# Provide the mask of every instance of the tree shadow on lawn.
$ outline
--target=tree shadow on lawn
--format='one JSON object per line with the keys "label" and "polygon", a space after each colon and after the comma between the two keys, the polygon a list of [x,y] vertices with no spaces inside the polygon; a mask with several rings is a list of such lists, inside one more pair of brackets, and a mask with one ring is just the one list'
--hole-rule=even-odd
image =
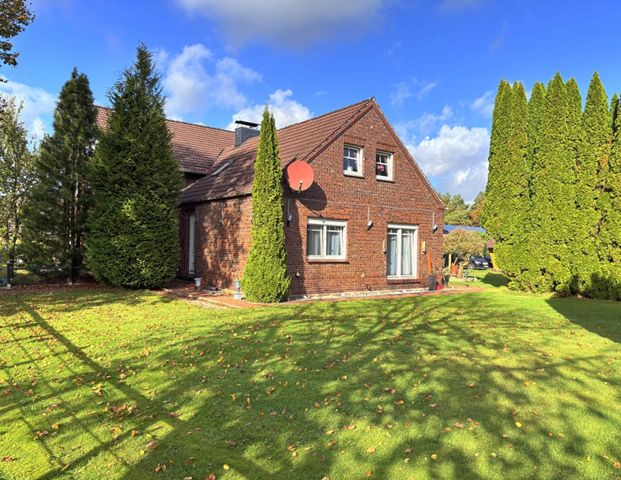
{"label": "tree shadow on lawn", "polygon": [[547,303],[565,318],[589,331],[618,343],[621,344],[621,302],[615,301],[596,300],[584,298],[580,299],[573,297],[556,297],[548,299]]}
{"label": "tree shadow on lawn", "polygon": [[[576,422],[576,414],[606,425],[619,424],[618,414],[591,389],[589,380],[600,372],[606,355],[575,355],[568,359],[548,341],[551,331],[562,341],[571,334],[565,324],[551,320],[532,321],[532,312],[505,306],[499,318],[497,301],[489,294],[483,302],[468,294],[459,296],[313,304],[221,314],[201,310],[201,318],[149,331],[153,352],[145,356],[141,341],[128,343],[123,357],[98,362],[54,326],[53,314],[50,320],[27,304],[22,304],[34,333],[54,338],[46,344],[51,353],[63,353],[71,375],[62,383],[27,348],[21,351],[37,372],[38,382],[53,395],[72,388],[82,393],[29,429],[33,436],[55,420],[63,425],[58,434],[41,438],[55,467],[39,478],[75,477],[99,464],[104,453],[114,467],[102,471],[101,478],[150,479],[157,470],[160,478],[204,477],[212,471],[220,478],[268,479],[315,478],[364,478],[370,471],[373,478],[445,478],[532,477],[565,478],[582,475],[579,465],[591,452],[589,433]],[[37,405],[43,412],[53,397],[34,396],[21,416],[25,422]],[[66,452],[71,442],[84,441],[84,434],[91,440],[76,453]],[[610,434],[600,448],[613,452],[617,440]],[[94,401],[101,402],[99,414],[82,415]],[[621,387],[617,376],[606,387],[617,393]],[[603,459],[593,458],[594,467],[609,467]],[[96,385],[103,385],[104,397],[98,396]],[[125,380],[118,372],[134,372]],[[55,304],[54,315],[65,308]]]}

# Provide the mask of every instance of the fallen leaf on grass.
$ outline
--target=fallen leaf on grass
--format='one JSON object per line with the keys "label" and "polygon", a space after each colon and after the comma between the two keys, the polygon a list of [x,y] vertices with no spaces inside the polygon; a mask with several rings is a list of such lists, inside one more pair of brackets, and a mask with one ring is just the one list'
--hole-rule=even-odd
{"label": "fallen leaf on grass", "polygon": [[434,453],[430,455],[430,457],[432,460],[436,460],[438,459],[438,455]]}
{"label": "fallen leaf on grass", "polygon": [[455,427],[459,429],[462,429],[466,426],[462,423],[458,422],[454,424]]}
{"label": "fallen leaf on grass", "polygon": [[214,473],[210,473],[210,474],[206,476],[204,480],[217,480],[217,478],[215,474]]}
{"label": "fallen leaf on grass", "polygon": [[157,473],[160,473],[166,470],[166,465],[164,464],[158,464],[155,468],[155,470],[153,470]]}
{"label": "fallen leaf on grass", "polygon": [[515,425],[517,428],[521,428],[522,426],[521,422],[517,421],[516,420]]}
{"label": "fallen leaf on grass", "polygon": [[223,467],[224,470],[227,471],[231,468],[230,467],[228,464],[224,464]]}
{"label": "fallen leaf on grass", "polygon": [[146,448],[150,450],[155,449],[157,446],[157,442],[153,441],[151,441],[147,444]]}
{"label": "fallen leaf on grass", "polygon": [[57,430],[59,430],[61,426],[59,423],[55,423],[52,425],[52,429]]}
{"label": "fallen leaf on grass", "polygon": [[621,462],[614,462],[612,465],[614,469],[621,469]]}
{"label": "fallen leaf on grass", "polygon": [[237,446],[237,442],[234,440],[227,440],[226,443],[229,448],[235,448]]}
{"label": "fallen leaf on grass", "polygon": [[355,424],[351,424],[351,425],[344,426],[343,429],[348,430],[353,430],[357,427],[356,426]]}
{"label": "fallen leaf on grass", "polygon": [[375,453],[376,449],[375,447],[371,447],[367,448],[367,453]]}
{"label": "fallen leaf on grass", "polygon": [[2,459],[3,462],[13,462],[14,460],[15,459],[11,456],[4,456]]}

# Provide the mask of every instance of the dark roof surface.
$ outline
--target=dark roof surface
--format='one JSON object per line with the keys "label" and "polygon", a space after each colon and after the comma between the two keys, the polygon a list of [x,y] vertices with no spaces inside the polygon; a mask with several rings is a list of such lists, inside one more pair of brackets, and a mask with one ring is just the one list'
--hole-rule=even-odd
{"label": "dark roof surface", "polygon": [[[212,167],[211,173],[200,179],[184,189],[181,196],[181,203],[188,203],[242,195],[251,193],[254,170],[254,164],[259,138],[255,137],[248,140],[238,147],[234,147],[232,143],[222,153]],[[374,99],[369,99],[340,109],[278,130],[281,164],[285,166],[296,158],[310,161],[337,137],[356,119],[367,111],[374,103]]]}
{"label": "dark roof surface", "polygon": [[[173,154],[179,163],[182,171],[188,173],[206,174],[223,150],[234,143],[234,132],[210,127],[173,120],[166,120],[167,126],[172,135],[172,146]],[[110,109],[105,107],[98,107],[97,123],[101,128],[105,128]]]}

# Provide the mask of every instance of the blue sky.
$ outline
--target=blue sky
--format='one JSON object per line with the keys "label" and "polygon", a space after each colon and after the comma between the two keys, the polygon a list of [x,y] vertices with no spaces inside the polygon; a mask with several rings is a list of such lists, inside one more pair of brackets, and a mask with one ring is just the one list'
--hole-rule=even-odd
{"label": "blue sky", "polygon": [[0,74],[9,79],[0,89],[24,99],[24,120],[37,136],[49,129],[56,95],[74,66],[89,76],[97,103],[107,104],[106,92],[133,59],[137,42],[143,42],[153,51],[162,75],[169,117],[226,128],[236,118],[255,119],[267,102],[274,111],[280,127],[374,96],[438,191],[460,193],[469,201],[484,187],[493,98],[499,79],[523,81],[528,91],[535,80],[548,81],[556,71],[576,78],[585,94],[592,71],[598,70],[609,94],[621,90],[621,65],[618,54],[621,38],[617,20],[621,13],[621,2],[593,2],[468,0],[200,0],[32,0],[37,19],[14,43],[21,54],[18,68],[0,67]]}

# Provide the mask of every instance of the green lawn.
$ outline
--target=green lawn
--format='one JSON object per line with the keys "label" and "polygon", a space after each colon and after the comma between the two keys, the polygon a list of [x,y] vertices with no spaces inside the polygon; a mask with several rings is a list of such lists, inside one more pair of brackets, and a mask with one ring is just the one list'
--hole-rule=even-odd
{"label": "green lawn", "polygon": [[342,479],[511,478],[604,479],[621,477],[621,308],[620,303],[521,295],[497,286],[497,277],[484,278],[476,283],[488,286],[483,291],[444,296],[368,301],[304,304],[249,310],[213,310],[143,292],[101,291],[0,296],[0,480],[11,479],[204,478],[231,479]]}

